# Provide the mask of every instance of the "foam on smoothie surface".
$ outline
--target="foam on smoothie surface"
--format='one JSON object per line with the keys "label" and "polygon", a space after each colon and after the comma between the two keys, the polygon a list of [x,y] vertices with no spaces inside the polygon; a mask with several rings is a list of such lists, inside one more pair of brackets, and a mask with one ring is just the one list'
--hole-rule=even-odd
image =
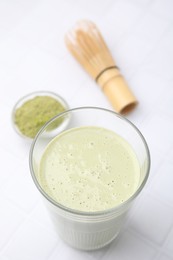
{"label": "foam on smoothie surface", "polygon": [[39,174],[39,182],[46,193],[56,201],[69,208],[78,210],[91,212],[105,210],[116,206],[128,199],[136,190],[139,184],[140,172],[139,163],[135,154],[131,147],[123,138],[111,131],[103,128],[95,127],[81,127],[79,128],[73,128],[64,132],[56,137],[49,143],[44,152],[40,163]]}

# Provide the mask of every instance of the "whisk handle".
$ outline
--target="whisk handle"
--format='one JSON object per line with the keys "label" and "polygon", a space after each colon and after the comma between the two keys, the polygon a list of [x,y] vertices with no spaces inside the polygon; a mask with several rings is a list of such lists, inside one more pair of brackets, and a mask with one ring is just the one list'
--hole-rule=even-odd
{"label": "whisk handle", "polygon": [[103,73],[99,78],[97,82],[101,87],[104,93],[108,98],[110,101],[112,105],[118,113],[125,114],[129,112],[137,105],[137,101],[131,90],[129,88],[126,81],[120,73],[117,67],[114,69],[108,70]]}

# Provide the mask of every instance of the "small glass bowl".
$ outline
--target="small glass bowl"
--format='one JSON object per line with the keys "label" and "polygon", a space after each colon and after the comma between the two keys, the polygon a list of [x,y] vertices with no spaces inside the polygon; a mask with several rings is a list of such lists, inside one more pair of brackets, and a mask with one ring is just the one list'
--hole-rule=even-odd
{"label": "small glass bowl", "polygon": [[55,99],[67,110],[69,109],[69,107],[67,103],[62,97],[55,93],[50,91],[37,91],[28,94],[19,99],[15,105],[14,106],[12,112],[12,123],[13,127],[17,134],[24,138],[29,140],[33,140],[35,138],[32,138],[23,134],[20,130],[18,126],[16,125],[15,120],[15,116],[16,110],[22,106],[25,102],[34,98],[38,96],[47,96],[51,97]]}

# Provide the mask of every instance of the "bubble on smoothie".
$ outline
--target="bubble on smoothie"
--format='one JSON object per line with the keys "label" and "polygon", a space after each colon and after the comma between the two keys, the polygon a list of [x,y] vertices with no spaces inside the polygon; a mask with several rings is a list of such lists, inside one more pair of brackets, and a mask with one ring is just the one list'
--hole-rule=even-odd
{"label": "bubble on smoothie", "polygon": [[95,127],[81,127],[68,130],[54,138],[45,150],[40,163],[39,176],[40,184],[48,195],[58,202],[67,207],[83,211],[95,212],[96,211],[105,210],[116,206],[124,202],[134,193],[138,186],[140,176],[139,163],[135,154],[129,144],[119,136],[113,132],[106,129]]}

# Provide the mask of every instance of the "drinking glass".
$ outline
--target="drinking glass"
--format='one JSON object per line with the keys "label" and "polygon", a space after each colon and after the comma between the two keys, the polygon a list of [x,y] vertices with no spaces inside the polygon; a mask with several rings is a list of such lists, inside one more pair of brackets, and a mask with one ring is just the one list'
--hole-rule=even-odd
{"label": "drinking glass", "polygon": [[[73,247],[85,250],[91,250],[100,248],[105,246],[117,237],[122,227],[129,209],[145,185],[149,174],[150,164],[150,156],[147,144],[143,136],[136,126],[129,121],[129,120],[110,110],[94,107],[81,107],[68,110],[56,116],[44,125],[35,138],[31,146],[30,155],[30,169],[33,180],[37,188],[40,192],[59,236],[66,242]],[[93,212],[85,212],[69,208],[57,202],[46,193],[39,182],[39,164],[46,146],[58,135],[64,131],[70,129],[85,126],[92,126],[105,128],[114,132],[126,140],[131,146],[137,157],[140,168],[140,179],[138,187],[132,196],[122,203],[117,206],[106,210]]]}

